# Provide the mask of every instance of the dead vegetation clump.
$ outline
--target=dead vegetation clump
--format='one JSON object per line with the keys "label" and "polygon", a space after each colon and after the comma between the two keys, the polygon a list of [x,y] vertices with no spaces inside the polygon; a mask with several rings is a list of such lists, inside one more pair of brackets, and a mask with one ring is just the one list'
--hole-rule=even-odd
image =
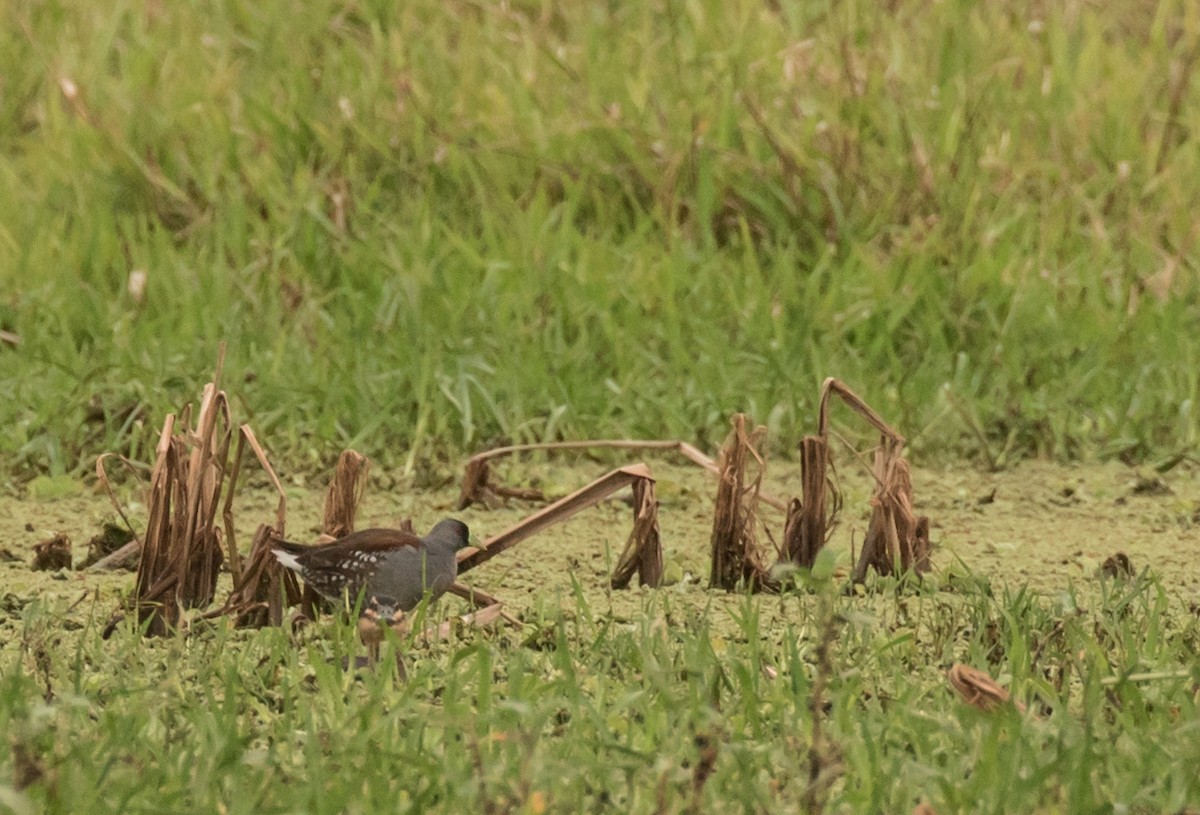
{"label": "dead vegetation clump", "polygon": [[[147,528],[143,536],[134,595],[136,617],[149,635],[161,635],[176,627],[184,610],[207,607],[214,599],[219,569],[224,559],[220,529],[216,525],[233,429],[227,396],[219,388],[221,360],[212,381],[206,385],[193,428],[190,404],[180,415],[181,432],[176,430],[176,417],[171,413],[165,420],[156,449],[156,460],[150,475]],[[97,463],[98,474],[107,487],[103,456]]]}
{"label": "dead vegetation clump", "polygon": [[823,436],[807,436],[801,442],[801,497],[792,499],[789,504],[785,523],[781,559],[811,570],[819,552],[827,543],[834,530],[841,503],[840,494],[829,473],[832,463],[827,441]]}
{"label": "dead vegetation clump", "polygon": [[732,590],[743,583],[755,590],[772,586],[769,574],[761,559],[756,538],[759,496],[766,463],[762,450],[767,428],[759,426],[748,432],[746,417],[739,413],[732,418],[732,431],[720,453],[718,483],[710,548],[711,558],[710,587]]}
{"label": "dead vegetation clump", "polygon": [[902,456],[905,440],[853,391],[837,379],[829,378],[823,382],[818,415],[818,436],[804,438],[801,447],[803,501],[792,504],[785,530],[784,558],[798,565],[811,567],[816,555],[828,540],[840,509],[840,496],[826,473],[832,462],[829,446],[831,397],[836,395],[854,412],[881,434],[871,470],[875,485],[871,501],[872,512],[863,546],[853,572],[854,582],[863,582],[869,569],[889,575],[912,571],[920,575],[929,569],[929,519],[914,515],[910,466]]}
{"label": "dead vegetation clump", "polygon": [[639,478],[632,483],[634,523],[625,547],[614,570],[610,584],[613,589],[623,589],[627,587],[634,573],[638,574],[640,585],[659,587],[663,578],[663,559],[658,520],[658,503],[655,493],[655,482],[649,478]]}
{"label": "dead vegetation clump", "polygon": [[[178,627],[186,610],[207,608],[214,602],[220,567],[226,564],[234,578],[235,591],[226,607],[237,606],[246,581],[235,538],[232,503],[241,460],[247,444],[252,447],[281,495],[275,534],[282,534],[285,503],[282,488],[254,434],[246,424],[239,427],[237,452],[230,470],[230,450],[234,432],[228,397],[219,387],[224,351],[222,347],[213,380],[206,384],[193,425],[191,404],[185,407],[178,419],[170,413],[162,425],[145,500],[149,512],[144,534],[97,562],[93,568],[104,567],[136,554],[138,561],[132,609],[147,635],[162,635]],[[104,462],[113,454],[104,454],[97,459],[97,476],[123,520],[133,529],[111,487]],[[254,542],[260,547],[251,551],[250,566],[255,566],[264,548],[269,552],[269,534],[260,528]],[[104,632],[109,636],[125,614],[117,612]],[[134,464],[117,455],[117,459],[131,468]]]}
{"label": "dead vegetation clump", "polygon": [[30,568],[34,571],[54,571],[71,568],[72,562],[72,546],[69,537],[64,534],[60,533],[35,545],[34,550],[35,554]]}
{"label": "dead vegetation clump", "polygon": [[77,568],[81,570],[88,568],[101,562],[135,540],[136,536],[130,529],[110,521],[104,523],[100,533],[92,537],[87,544],[88,553],[84,560]]}
{"label": "dead vegetation clump", "polygon": [[341,454],[336,465],[334,477],[327,492],[324,510],[322,531],[334,540],[342,538],[354,532],[357,512],[365,493],[370,464],[369,460],[354,450],[346,450]]}

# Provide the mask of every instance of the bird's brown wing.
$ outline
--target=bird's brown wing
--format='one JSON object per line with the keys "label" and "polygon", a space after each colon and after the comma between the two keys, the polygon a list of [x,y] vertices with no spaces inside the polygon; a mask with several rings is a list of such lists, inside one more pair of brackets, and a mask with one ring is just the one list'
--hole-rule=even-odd
{"label": "bird's brown wing", "polygon": [[305,569],[320,570],[343,568],[352,563],[373,564],[373,556],[378,556],[392,550],[409,547],[419,547],[423,545],[421,539],[414,535],[400,530],[376,528],[358,531],[331,543],[312,546],[302,546],[292,545],[285,547]]}

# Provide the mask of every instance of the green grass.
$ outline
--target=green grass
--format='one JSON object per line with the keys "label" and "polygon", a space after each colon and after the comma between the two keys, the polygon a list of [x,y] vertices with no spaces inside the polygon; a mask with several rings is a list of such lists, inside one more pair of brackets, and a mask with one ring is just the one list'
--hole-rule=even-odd
{"label": "green grass", "polygon": [[[828,374],[846,379],[931,455],[1145,455],[1194,447],[1200,347],[1196,253],[1200,110],[1193,78],[1200,29],[1187,1],[1050,4],[1038,16],[1016,3],[825,3],[692,2],[535,4],[313,2],[282,8],[239,3],[13,2],[4,5],[0,58],[0,327],[24,338],[19,348],[0,347],[0,460],[16,484],[39,474],[82,474],[105,448],[145,457],[164,413],[196,398],[222,340],[230,343],[226,385],[281,465],[312,470],[351,444],[384,463],[410,466],[494,442],[623,434],[716,442],[733,410],[748,410],[785,450],[812,427],[817,384]],[[144,303],[125,291],[132,270],[148,275]]]}
{"label": "green grass", "polygon": [[[1179,812],[1200,807],[1200,711],[1197,704],[1199,619],[1170,600],[1154,578],[1142,577],[1048,600],[970,580],[964,592],[890,592],[847,598],[828,585],[815,594],[753,599],[713,594],[707,601],[669,590],[648,596],[640,613],[624,619],[577,594],[531,615],[523,633],[501,630],[409,652],[410,683],[398,686],[386,672],[347,675],[337,664],[352,648],[353,631],[326,620],[294,648],[284,631],[198,630],[190,636],[144,642],[129,628],[102,643],[95,620],[72,632],[62,622],[89,617],[31,603],[14,620],[20,642],[5,649],[0,666],[0,727],[15,749],[0,761],[0,809],[24,812],[370,813],[375,812],[775,812],[824,805],[831,811],[908,812],[922,799],[939,812]],[[941,671],[959,659],[1001,678],[1030,709],[980,713],[955,698]],[[814,709],[819,710],[822,789],[812,793],[809,782]],[[821,673],[816,651],[829,640],[829,669]]]}

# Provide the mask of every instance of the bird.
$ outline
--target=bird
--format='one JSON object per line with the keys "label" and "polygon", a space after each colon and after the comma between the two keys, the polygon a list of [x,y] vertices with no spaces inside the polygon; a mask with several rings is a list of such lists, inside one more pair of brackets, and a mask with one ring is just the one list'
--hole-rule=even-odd
{"label": "bird", "polygon": [[335,602],[357,603],[361,597],[368,601],[363,606],[369,609],[371,598],[387,598],[391,608],[404,612],[411,611],[428,592],[433,600],[439,597],[455,582],[457,575],[457,552],[470,545],[470,533],[466,524],[456,519],[443,519],[423,539],[402,530],[377,528],[358,531],[331,543],[310,546],[281,540],[272,547],[273,554],[283,566],[298,573],[309,587],[322,596]]}
{"label": "bird", "polygon": [[[393,598],[386,596],[372,595],[360,611],[357,627],[360,638],[367,649],[367,664],[373,666],[379,661],[380,645],[387,635],[389,629],[401,638],[411,630],[411,624],[405,612],[399,608]],[[397,672],[401,680],[407,679],[406,668],[401,654],[397,650],[396,657]]]}

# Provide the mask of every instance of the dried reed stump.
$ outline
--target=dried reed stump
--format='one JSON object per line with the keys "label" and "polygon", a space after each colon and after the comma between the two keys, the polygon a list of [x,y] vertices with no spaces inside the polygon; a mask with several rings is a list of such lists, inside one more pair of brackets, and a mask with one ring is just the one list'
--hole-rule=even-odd
{"label": "dried reed stump", "polygon": [[788,506],[781,559],[811,569],[820,550],[824,547],[833,531],[841,504],[840,494],[827,474],[832,462],[827,440],[819,436],[807,436],[800,444],[802,475],[802,499],[793,499]]}
{"label": "dried reed stump", "polygon": [[353,450],[345,450],[340,456],[336,466],[334,478],[329,487],[325,501],[322,531],[334,539],[340,539],[354,532],[357,511],[365,492],[370,465],[370,460]]}
{"label": "dried reed stump", "polygon": [[658,508],[653,479],[643,478],[634,481],[631,486],[633,495],[634,525],[611,579],[611,588],[622,589],[627,587],[635,571],[639,577],[639,584],[657,588],[661,585],[663,574],[663,561],[657,512]]}
{"label": "dried reed stump", "polygon": [[295,574],[280,565],[271,550],[280,538],[275,528],[263,523],[258,527],[242,572],[230,596],[220,613],[232,615],[238,627],[262,627],[267,625],[278,626],[282,624],[285,610],[301,602],[302,592]]}
{"label": "dried reed stump", "polygon": [[175,416],[168,415],[161,432],[150,482],[148,522],[137,573],[135,592],[138,620],[150,635],[163,635],[177,626],[181,610],[209,606],[215,595],[218,573],[223,559],[220,530],[214,525],[226,473],[232,432],[230,411],[226,394],[218,388],[220,361],[214,380],[206,385],[194,429],[190,427],[191,405],[184,409],[179,422],[185,429],[175,432]]}
{"label": "dried reed stump", "polygon": [[876,452],[873,471],[876,481],[876,489],[871,499],[872,513],[863,547],[853,577],[855,582],[863,581],[869,568],[886,575],[908,572],[923,574],[929,570],[930,543],[929,538],[929,518],[916,516],[913,510],[911,472],[908,462],[899,456],[903,440],[890,439],[885,436]]}
{"label": "dried reed stump", "polygon": [[[761,449],[766,430],[762,425],[747,433],[745,414],[735,414],[732,420],[733,429],[721,452],[718,463],[719,480],[711,541],[711,562],[710,587],[733,590],[743,583],[756,591],[771,586],[770,577],[762,562],[756,543],[757,510],[759,491],[766,464]],[[753,472],[748,475],[747,466],[753,462]]]}

